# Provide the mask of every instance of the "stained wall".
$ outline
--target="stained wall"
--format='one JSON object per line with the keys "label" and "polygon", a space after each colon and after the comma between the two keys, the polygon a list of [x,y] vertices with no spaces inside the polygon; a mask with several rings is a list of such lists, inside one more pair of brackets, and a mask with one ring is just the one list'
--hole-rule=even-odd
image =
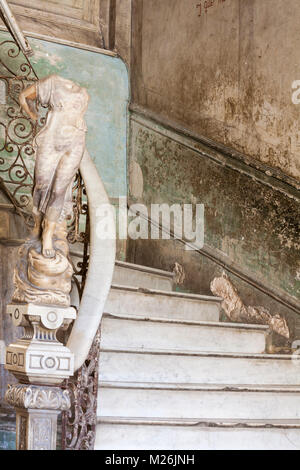
{"label": "stained wall", "polygon": [[299,197],[300,165],[299,152],[299,105],[292,103],[292,83],[300,78],[299,43],[298,26],[300,18],[300,4],[294,1],[274,0],[185,0],[134,0],[131,75],[132,92],[130,148],[130,197],[132,201],[144,202],[149,208],[151,203],[203,203],[205,207],[205,245],[203,251],[187,253],[179,242],[141,240],[130,242],[129,257],[135,262],[171,270],[176,261],[182,264],[186,273],[185,282],[180,289],[210,294],[210,281],[225,269],[240,291],[243,299],[251,305],[262,303],[274,312],[284,313],[296,322],[300,312]]}
{"label": "stained wall", "polygon": [[300,3],[294,0],[287,2],[283,0],[166,0],[135,0],[134,30],[133,93],[134,102],[162,116],[183,126],[193,132],[223,144],[296,179],[300,179],[299,147],[300,143],[299,124],[300,105],[292,104],[292,83],[300,78],[299,46],[300,42],[298,31],[300,16]]}

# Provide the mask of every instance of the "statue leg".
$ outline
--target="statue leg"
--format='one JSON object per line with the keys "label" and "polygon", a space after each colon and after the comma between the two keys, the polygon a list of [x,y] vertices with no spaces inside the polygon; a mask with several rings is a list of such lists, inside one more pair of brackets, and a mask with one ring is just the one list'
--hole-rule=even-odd
{"label": "statue leg", "polygon": [[33,210],[34,223],[34,227],[30,235],[30,239],[39,239],[41,235],[42,223],[43,214],[34,207]]}
{"label": "statue leg", "polygon": [[44,257],[49,258],[54,258],[55,256],[55,250],[53,247],[53,237],[55,230],[56,226],[56,222],[50,220],[46,217],[44,220],[44,225],[42,237],[42,252]]}
{"label": "statue leg", "polygon": [[64,221],[64,216],[63,211],[66,194],[66,192],[70,183],[67,179],[64,179],[56,177],[53,186],[51,195],[49,200],[48,207],[44,219],[43,231],[42,236],[42,251],[43,255],[47,258],[55,258],[55,250],[53,246],[53,236],[56,230],[57,226],[61,225]]}
{"label": "statue leg", "polygon": [[44,256],[50,258],[55,257],[55,250],[53,247],[53,237],[57,224],[61,224],[65,215],[63,211],[68,191],[77,172],[83,155],[84,141],[85,137],[85,133],[80,133],[79,138],[74,140],[74,147],[62,156],[56,170],[46,211],[44,221],[44,225],[42,239],[42,251]]}

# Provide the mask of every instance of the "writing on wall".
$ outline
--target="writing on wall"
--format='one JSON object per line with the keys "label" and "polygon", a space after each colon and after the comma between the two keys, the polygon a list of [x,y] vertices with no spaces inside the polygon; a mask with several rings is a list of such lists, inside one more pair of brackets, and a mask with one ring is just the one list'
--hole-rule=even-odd
{"label": "writing on wall", "polygon": [[210,8],[217,6],[226,2],[226,0],[201,0],[201,1],[197,3],[196,7],[198,12],[198,16],[200,17],[204,14],[207,14]]}

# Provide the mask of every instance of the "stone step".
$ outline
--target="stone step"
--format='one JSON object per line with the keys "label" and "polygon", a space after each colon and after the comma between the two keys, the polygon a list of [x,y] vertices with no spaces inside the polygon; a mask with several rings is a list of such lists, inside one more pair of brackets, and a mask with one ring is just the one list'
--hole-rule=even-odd
{"label": "stone step", "polygon": [[155,318],[141,317],[135,318],[128,316],[115,316],[106,314],[103,318],[101,327],[102,329],[102,336],[101,347],[108,349],[120,350],[128,348],[144,348],[193,351],[242,352],[253,353],[264,353],[266,344],[266,336],[269,330],[268,327],[259,325],[248,325],[227,323],[184,321]]}
{"label": "stone step", "polygon": [[141,316],[165,318],[184,320],[201,321],[209,321],[218,322],[220,315],[220,307],[222,299],[214,297],[155,290],[141,289],[132,287],[112,285],[104,310],[105,313],[116,315]]}
{"label": "stone step", "polygon": [[188,450],[190,456],[194,455],[191,449],[196,450],[300,450],[300,421],[266,420],[262,421],[224,420],[203,420],[141,419],[126,419],[106,417],[98,420],[95,446],[95,450]]}
{"label": "stone step", "polygon": [[115,269],[113,277],[113,284],[118,285],[137,287],[147,289],[155,289],[165,291],[173,291],[173,283],[174,273],[139,265],[120,261],[116,261],[115,265]]}
{"label": "stone step", "polygon": [[[173,285],[174,273],[149,267],[116,260],[112,284],[146,289],[155,289],[163,291],[173,291]],[[70,254],[75,265],[82,259],[82,252],[73,249]]]}
{"label": "stone step", "polygon": [[248,354],[236,353],[209,353],[166,350],[136,349],[119,351],[102,348],[100,356],[99,381],[146,382],[216,384],[228,384],[293,385],[300,385],[300,360],[298,355],[291,356],[287,355]]}
{"label": "stone step", "polygon": [[147,418],[154,418],[158,416],[165,419],[169,418],[176,419],[224,419],[255,419],[259,420],[284,419],[300,419],[300,387],[276,387],[242,386],[226,385],[222,386],[212,385],[148,383],[136,383],[104,382],[99,385],[98,417]]}

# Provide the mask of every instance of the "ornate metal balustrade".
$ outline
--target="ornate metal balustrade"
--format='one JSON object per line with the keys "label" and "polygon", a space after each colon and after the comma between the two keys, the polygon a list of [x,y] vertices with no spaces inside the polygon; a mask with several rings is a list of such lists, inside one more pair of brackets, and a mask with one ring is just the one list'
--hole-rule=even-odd
{"label": "ornate metal balustrade", "polygon": [[6,40],[0,43],[0,177],[2,182],[10,192],[19,208],[30,209],[30,205],[31,199],[30,195],[33,184],[33,177],[34,157],[33,140],[37,132],[44,122],[44,118],[37,123],[33,123],[24,113],[21,109],[18,98],[21,91],[38,79],[36,74],[28,59],[22,53],[17,44],[13,41]]}
{"label": "ornate metal balustrade", "polygon": [[[39,119],[36,124],[22,111],[18,98],[21,91],[36,81],[38,77],[28,58],[24,56],[17,44],[11,40],[5,40],[0,43],[0,187],[7,195],[19,214],[23,216],[25,223],[30,227],[32,223],[31,212],[31,196],[34,180],[34,150],[33,141],[38,131],[45,124],[47,109],[39,109]],[[98,363],[100,344],[100,332],[98,331],[89,355],[85,363],[72,379],[65,383],[64,387],[70,390],[72,398],[72,406],[70,412],[64,413],[62,421],[62,449],[93,449],[95,437],[97,400],[98,370]],[[88,266],[89,222],[88,208],[83,179],[78,172],[73,189],[73,199],[74,205],[73,218],[69,222],[68,239],[71,244],[79,243],[83,245],[82,252],[82,260],[75,266],[73,279],[80,299],[83,292]]]}

